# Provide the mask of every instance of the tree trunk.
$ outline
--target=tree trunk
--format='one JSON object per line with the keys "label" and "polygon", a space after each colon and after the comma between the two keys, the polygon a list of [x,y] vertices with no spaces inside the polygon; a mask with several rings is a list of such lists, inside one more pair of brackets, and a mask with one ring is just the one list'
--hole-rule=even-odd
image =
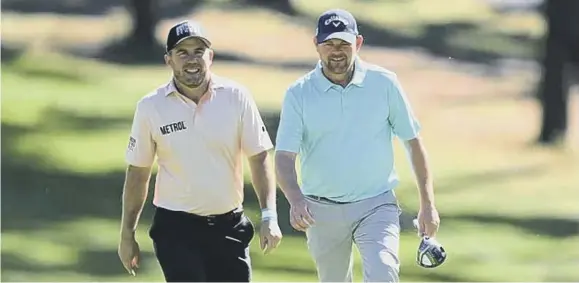
{"label": "tree trunk", "polygon": [[133,23],[132,32],[129,40],[134,43],[138,43],[143,47],[152,47],[156,45],[155,30],[158,20],[155,12],[156,4],[156,0],[130,0],[130,4]]}
{"label": "tree trunk", "polygon": [[289,5],[287,6],[291,5],[291,0],[248,0],[248,2],[251,2],[257,4],[261,4],[266,5],[271,4],[282,5],[280,4]]}
{"label": "tree trunk", "polygon": [[542,129],[539,137],[539,141],[546,144],[553,143],[565,136],[567,127],[567,105],[569,86],[567,76],[565,59],[563,54],[564,48],[554,39],[552,35],[548,35],[546,46],[546,52],[543,64],[543,71],[542,86],[540,92],[540,99],[543,113],[542,120]]}
{"label": "tree trunk", "polygon": [[573,24],[576,20],[579,10],[576,0],[547,0],[545,4],[545,13],[548,29],[547,28],[546,41],[542,64],[542,77],[539,92],[539,97],[543,111],[541,132],[538,141],[545,144],[552,144],[565,137],[567,129],[568,113],[568,104],[570,85],[570,71],[569,67],[572,60],[572,51],[576,48],[575,44],[577,35]]}
{"label": "tree trunk", "polygon": [[292,4],[292,0],[245,0],[245,2],[250,4],[257,5],[269,8],[274,9],[287,15],[296,15],[297,13]]}

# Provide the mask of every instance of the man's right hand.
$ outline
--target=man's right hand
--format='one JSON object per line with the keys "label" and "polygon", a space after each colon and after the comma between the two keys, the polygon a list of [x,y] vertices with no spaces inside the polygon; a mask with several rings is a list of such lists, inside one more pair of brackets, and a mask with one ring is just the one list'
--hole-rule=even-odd
{"label": "man's right hand", "polygon": [[121,261],[124,267],[132,276],[136,276],[136,271],[139,266],[140,250],[139,246],[134,236],[121,236],[120,243],[118,249],[118,254]]}
{"label": "man's right hand", "polygon": [[295,229],[299,231],[305,232],[308,228],[314,225],[314,221],[313,217],[308,209],[307,202],[303,196],[297,199],[290,202],[290,220],[291,226]]}

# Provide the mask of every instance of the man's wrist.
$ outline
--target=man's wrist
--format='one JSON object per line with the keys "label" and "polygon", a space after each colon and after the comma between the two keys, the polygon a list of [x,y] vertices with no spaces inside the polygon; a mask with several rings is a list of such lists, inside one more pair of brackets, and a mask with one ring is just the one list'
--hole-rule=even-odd
{"label": "man's wrist", "polygon": [[277,217],[277,213],[275,209],[265,208],[261,210],[261,221],[277,221],[278,215]]}
{"label": "man's wrist", "polygon": [[286,194],[286,197],[288,201],[290,204],[291,205],[297,202],[303,201],[305,198],[302,192],[299,189],[294,191],[290,194]]}
{"label": "man's wrist", "polygon": [[434,193],[433,185],[428,183],[423,186],[419,186],[419,195],[420,207],[423,208],[431,208],[435,206]]}
{"label": "man's wrist", "polygon": [[435,206],[434,200],[430,199],[422,199],[421,197],[420,202],[420,208],[426,209],[430,208],[434,208]]}
{"label": "man's wrist", "polygon": [[135,237],[135,231],[131,230],[122,229],[120,235],[121,233],[121,238],[126,239],[136,238]]}

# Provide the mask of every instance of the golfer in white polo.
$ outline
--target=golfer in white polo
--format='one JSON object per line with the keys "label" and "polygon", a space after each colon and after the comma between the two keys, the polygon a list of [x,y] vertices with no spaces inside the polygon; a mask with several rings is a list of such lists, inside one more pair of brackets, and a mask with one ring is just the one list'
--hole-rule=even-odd
{"label": "golfer in white polo", "polygon": [[217,75],[211,71],[213,53],[211,42],[196,22],[184,21],[176,24],[168,31],[165,59],[172,72],[172,79],[139,100],[134,115],[126,157],[128,165],[123,192],[122,220],[118,253],[122,263],[129,273],[134,275],[138,266],[140,251],[135,232],[147,196],[152,167],[156,160],[158,167],[153,201],[155,213],[149,233],[154,245],[155,254],[167,282],[250,282],[252,276],[249,246],[254,236],[254,225],[244,213],[243,159],[247,158],[252,180],[262,212],[259,236],[262,249],[266,253],[277,247],[282,237],[277,221],[275,183],[268,152],[273,146],[256,104],[247,88],[231,80]]}
{"label": "golfer in white polo", "polygon": [[[359,250],[363,261],[364,281],[399,282],[399,218],[400,210],[394,192],[398,179],[394,166],[393,147],[392,143],[394,135],[403,141],[409,152],[419,188],[420,202],[418,219],[420,231],[428,236],[434,236],[438,228],[439,218],[434,202],[433,183],[424,147],[419,134],[419,124],[395,74],[385,69],[361,60],[358,56],[364,38],[359,35],[355,19],[349,12],[342,10],[330,10],[320,16],[314,43],[320,59],[317,67],[290,86],[284,99],[276,143],[276,174],[280,186],[291,205],[290,220],[293,228],[306,232],[308,247],[315,261],[320,281],[330,282],[352,281],[352,248],[354,243]],[[295,163],[299,154],[301,165],[301,186],[297,182]]]}

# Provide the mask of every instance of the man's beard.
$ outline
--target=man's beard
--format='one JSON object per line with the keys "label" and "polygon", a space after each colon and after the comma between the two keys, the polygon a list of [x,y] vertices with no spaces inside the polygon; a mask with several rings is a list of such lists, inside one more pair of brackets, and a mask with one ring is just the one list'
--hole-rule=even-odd
{"label": "man's beard", "polygon": [[325,62],[325,66],[330,73],[337,74],[343,74],[347,73],[350,68],[350,61],[348,57],[347,56],[343,56],[344,59],[341,61],[333,61],[332,58],[334,57],[328,57],[327,61]]}
{"label": "man's beard", "polygon": [[187,72],[183,70],[182,70],[178,72],[175,72],[175,78],[182,84],[190,88],[196,88],[202,85],[206,80],[206,73],[208,73],[204,70],[199,70],[199,72],[193,74]]}

